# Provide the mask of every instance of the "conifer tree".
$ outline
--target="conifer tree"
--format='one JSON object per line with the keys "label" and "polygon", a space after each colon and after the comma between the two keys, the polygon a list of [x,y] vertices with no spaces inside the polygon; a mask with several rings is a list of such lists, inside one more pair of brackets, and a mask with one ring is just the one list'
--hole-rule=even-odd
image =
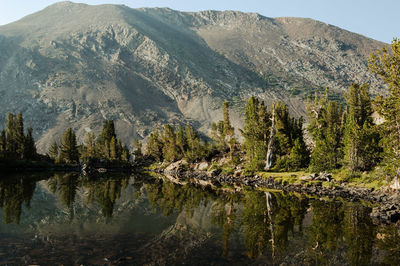
{"label": "conifer tree", "polygon": [[18,113],[15,119],[16,119],[15,124],[15,133],[17,148],[16,152],[20,158],[23,158],[24,154],[24,150],[25,150],[24,146],[25,142],[24,127],[23,118],[21,113]]}
{"label": "conifer tree", "polygon": [[325,93],[325,97],[320,98],[317,94],[313,101],[309,98],[307,109],[310,122],[308,129],[312,136],[314,143],[314,147],[311,158],[310,165],[310,169],[313,171],[325,171],[334,169],[339,167],[340,164],[343,157],[342,148],[343,130],[344,124],[343,122],[344,118],[343,111],[336,101],[329,101],[328,98],[328,88]]}
{"label": "conifer tree", "polygon": [[103,128],[101,133],[99,137],[99,142],[102,144],[104,144],[107,140],[109,144],[114,136],[115,139],[117,137],[115,131],[114,121],[112,120],[105,120],[103,123]]}
{"label": "conifer tree", "polygon": [[33,136],[33,130],[30,126],[27,131],[27,133],[25,137],[24,142],[23,149],[24,147],[23,155],[24,153],[24,159],[32,160],[35,159],[35,158],[37,154],[35,143]]}
{"label": "conifer tree", "polygon": [[63,134],[61,141],[59,159],[60,162],[73,163],[78,163],[79,161],[79,154],[76,140],[76,136],[72,129],[73,128],[68,128]]}
{"label": "conifer tree", "polygon": [[185,154],[185,158],[189,160],[190,161],[194,161],[201,157],[202,154],[200,141],[199,137],[197,133],[191,126],[187,125],[186,128],[186,137],[188,145],[188,148]]}
{"label": "conifer tree", "polygon": [[15,115],[10,112],[7,117],[6,128],[6,138],[7,140],[6,145],[6,149],[9,155],[13,156],[20,159],[24,157],[24,148],[25,140],[23,120],[22,114]]}
{"label": "conifer tree", "polygon": [[253,97],[250,97],[246,105],[245,118],[245,125],[243,130],[241,130],[241,133],[244,137],[244,146],[246,153],[247,168],[250,170],[258,170],[262,169],[264,164],[264,160],[266,156],[266,144],[264,138],[265,132],[258,126],[260,121],[260,105],[259,100]]}
{"label": "conifer tree", "polygon": [[227,145],[229,148],[229,152],[230,158],[231,160],[235,149],[236,141],[234,137],[234,127],[231,125],[229,111],[229,102],[225,101],[223,104],[223,119],[224,117],[223,124],[223,131],[224,141]]}
{"label": "conifer tree", "polygon": [[176,135],[176,143],[178,147],[179,151],[179,154],[184,154],[188,147],[188,145],[186,135],[182,126],[179,126]]}
{"label": "conifer tree", "polygon": [[346,122],[344,132],[344,163],[353,171],[362,170],[366,170],[372,166],[377,162],[379,154],[379,137],[373,125],[372,116],[372,109],[370,97],[368,91],[370,87],[366,84],[361,85],[357,84],[352,84],[346,94],[347,110]]}
{"label": "conifer tree", "polygon": [[162,161],[163,159],[163,144],[160,138],[159,132],[158,129],[155,129],[150,135],[148,141],[146,145],[146,150],[145,154],[152,157],[157,161]]}
{"label": "conifer tree", "polygon": [[139,159],[143,158],[142,149],[142,144],[139,140],[135,140],[134,143],[134,151],[133,153],[135,157],[135,160],[141,160]]}
{"label": "conifer tree", "polygon": [[110,159],[115,160],[117,159],[117,142],[115,137],[113,136],[110,143]]}
{"label": "conifer tree", "polygon": [[96,146],[95,137],[94,133],[88,132],[86,136],[86,150],[85,155],[86,159],[91,159],[96,158],[97,154]]}
{"label": "conifer tree", "polygon": [[121,140],[117,139],[116,148],[116,160],[121,160],[121,158],[123,151],[124,148],[123,147]]}
{"label": "conifer tree", "polygon": [[51,159],[55,162],[58,160],[59,152],[59,147],[57,143],[58,142],[53,142],[49,149],[48,154]]}
{"label": "conifer tree", "polygon": [[383,79],[384,82],[388,85],[390,93],[388,97],[384,98],[381,97],[376,100],[379,114],[384,117],[384,123],[380,126],[383,138],[382,141],[385,156],[384,161],[385,161],[387,170],[393,175],[397,174],[398,178],[400,178],[400,39],[393,39],[390,52],[386,46],[369,57],[369,69]]}
{"label": "conifer tree", "polygon": [[126,145],[122,148],[121,159],[122,161],[129,162],[130,158],[130,154],[129,149]]}
{"label": "conifer tree", "polygon": [[163,151],[163,156],[165,161],[170,162],[174,162],[179,157],[178,152],[178,148],[176,144],[176,136],[174,128],[170,125],[166,124],[165,126],[164,124],[164,130],[162,135]]}
{"label": "conifer tree", "polygon": [[0,155],[2,154],[4,155],[6,151],[6,145],[7,143],[6,134],[5,130],[2,130],[0,134]]}

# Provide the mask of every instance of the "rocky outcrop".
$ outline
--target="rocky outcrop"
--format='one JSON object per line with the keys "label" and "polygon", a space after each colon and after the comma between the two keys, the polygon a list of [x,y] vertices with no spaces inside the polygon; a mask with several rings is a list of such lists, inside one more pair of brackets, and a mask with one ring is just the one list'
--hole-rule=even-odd
{"label": "rocky outcrop", "polygon": [[328,86],[339,98],[352,81],[370,83],[372,92],[381,91],[382,85],[367,69],[367,56],[384,44],[315,20],[295,18],[267,18],[257,14],[228,11],[224,12],[208,11],[192,13],[180,12],[165,8],[143,9],[132,9],[125,6],[108,5],[92,6],[67,2],[60,2],[14,23],[0,26],[0,125],[4,124],[6,112],[23,112],[26,126],[32,126],[41,152],[45,152],[54,140],[58,140],[65,129],[71,127],[76,130],[79,141],[83,142],[87,132],[99,133],[104,119],[113,119],[122,142],[130,144],[136,139],[145,138],[154,127],[165,123],[180,124],[190,123],[207,135],[211,122],[222,119],[222,113],[219,109],[223,100],[231,101],[233,110],[231,116],[234,127],[241,126],[242,120],[238,113],[249,96],[256,96],[270,103],[278,99],[285,101],[294,115],[304,115],[304,96],[312,90]]}

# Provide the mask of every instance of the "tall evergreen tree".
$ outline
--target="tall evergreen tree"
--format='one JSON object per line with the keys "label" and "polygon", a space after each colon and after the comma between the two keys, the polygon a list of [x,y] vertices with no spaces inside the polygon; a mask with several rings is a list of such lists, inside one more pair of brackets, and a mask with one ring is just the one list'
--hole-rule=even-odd
{"label": "tall evergreen tree", "polygon": [[201,145],[199,137],[196,131],[191,126],[187,125],[186,128],[186,137],[188,145],[186,146],[188,146],[187,150],[184,157],[190,161],[194,161],[200,158],[202,155]]}
{"label": "tall evergreen tree", "polygon": [[176,143],[178,147],[179,151],[180,154],[184,154],[188,147],[188,145],[186,135],[182,126],[179,126],[176,135]]}
{"label": "tall evergreen tree", "polygon": [[0,155],[4,155],[6,151],[6,146],[7,142],[5,129],[4,131],[3,129],[0,133]]}
{"label": "tall evergreen tree", "polygon": [[250,170],[258,170],[262,169],[264,164],[264,160],[266,156],[266,144],[264,138],[265,133],[258,127],[260,120],[260,105],[259,100],[253,97],[250,97],[246,105],[245,118],[245,124],[244,128],[241,132],[244,138],[244,146],[246,153],[247,168]]}
{"label": "tall evergreen tree", "polygon": [[79,161],[79,154],[76,140],[76,136],[72,128],[68,128],[63,134],[61,141],[59,159],[60,162],[73,163],[78,163]]}
{"label": "tall evergreen tree", "polygon": [[361,85],[357,84],[352,84],[346,94],[347,110],[346,122],[344,132],[344,163],[353,171],[362,170],[366,170],[377,163],[380,151],[379,146],[379,136],[373,124],[372,115],[372,109],[370,97],[368,91],[370,87],[366,84]]}
{"label": "tall evergreen tree", "polygon": [[164,124],[164,130],[162,135],[163,151],[163,156],[165,161],[172,162],[176,160],[179,157],[178,152],[178,148],[176,142],[176,136],[174,128],[170,125],[166,124],[165,126]]}
{"label": "tall evergreen tree", "polygon": [[25,143],[24,126],[22,113],[18,113],[15,119],[15,133],[17,148],[16,152],[20,158],[23,158],[24,154],[24,149],[25,151],[24,145]]}
{"label": "tall evergreen tree", "polygon": [[117,146],[117,142],[115,137],[113,136],[110,143],[110,159],[115,160],[117,159],[117,152],[118,154],[117,148],[118,150]]}
{"label": "tall evergreen tree", "polygon": [[23,149],[24,147],[23,155],[24,153],[24,159],[33,160],[37,155],[37,153],[35,143],[33,136],[33,130],[30,126],[27,131],[27,133],[24,140],[24,144]]}
{"label": "tall evergreen tree", "polygon": [[223,104],[223,119],[224,117],[223,124],[223,129],[224,141],[227,145],[229,148],[230,159],[232,159],[232,158],[235,148],[237,140],[234,137],[234,127],[231,125],[229,111],[229,102],[225,101]]}
{"label": "tall evergreen tree", "polygon": [[59,147],[57,143],[58,142],[53,142],[49,149],[48,154],[51,159],[53,159],[54,162],[57,162],[59,155]]}
{"label": "tall evergreen tree", "polygon": [[133,153],[135,157],[135,160],[139,160],[142,159],[143,155],[142,150],[142,144],[139,140],[135,140],[134,143],[134,151]]}
{"label": "tall evergreen tree", "polygon": [[155,129],[150,135],[148,141],[146,145],[146,150],[145,154],[152,157],[157,161],[162,161],[163,159],[163,144],[160,138],[159,132],[158,129]]}
{"label": "tall evergreen tree", "polygon": [[11,113],[7,114],[6,131],[6,140],[7,138],[6,147],[9,156],[13,156],[20,159],[24,157],[24,148],[25,140],[23,120],[22,114],[15,115]]}
{"label": "tall evergreen tree", "polygon": [[384,123],[380,126],[383,136],[382,142],[385,155],[384,161],[386,162],[387,169],[394,176],[397,172],[397,177],[400,178],[400,39],[393,39],[390,52],[386,46],[369,57],[369,67],[371,71],[381,77],[386,84],[388,85],[390,93],[388,97],[384,98],[381,97],[376,100],[379,114],[384,117]]}
{"label": "tall evergreen tree", "polygon": [[343,157],[342,149],[342,145],[344,122],[343,124],[344,116],[343,111],[336,101],[329,101],[328,98],[328,89],[327,89],[324,97],[320,98],[317,94],[313,101],[309,98],[307,109],[310,122],[308,129],[312,136],[314,143],[314,147],[311,158],[310,165],[310,169],[313,171],[325,171],[334,169],[339,167]]}
{"label": "tall evergreen tree", "polygon": [[83,156],[87,159],[91,159],[96,158],[98,153],[96,145],[95,137],[94,133],[88,132],[86,136],[86,143],[85,156]]}

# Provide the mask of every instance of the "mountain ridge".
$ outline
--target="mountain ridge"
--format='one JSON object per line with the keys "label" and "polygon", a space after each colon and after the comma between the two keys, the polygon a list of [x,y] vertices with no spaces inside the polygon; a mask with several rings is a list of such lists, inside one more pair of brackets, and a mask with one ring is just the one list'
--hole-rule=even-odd
{"label": "mountain ridge", "polygon": [[27,125],[32,125],[39,141],[39,150],[44,152],[52,141],[56,140],[68,126],[77,131],[78,139],[83,142],[86,133],[92,131],[99,133],[103,119],[114,119],[118,133],[124,142],[131,145],[135,138],[145,138],[153,128],[164,123],[181,124],[191,124],[207,135],[211,123],[221,118],[220,106],[223,100],[231,100],[233,124],[238,127],[242,124],[241,113],[245,100],[250,96],[257,96],[269,104],[273,101],[279,99],[287,103],[292,113],[298,116],[305,114],[304,104],[306,95],[329,85],[334,96],[340,97],[351,82],[366,82],[371,84],[371,92],[375,94],[384,91],[385,87],[376,77],[368,72],[366,59],[369,53],[381,47],[383,43],[343,30],[337,27],[309,19],[281,18],[268,18],[258,14],[229,11],[180,12],[167,8],[144,8],[134,9],[121,5],[107,5],[93,6],[68,2],[60,2],[10,24],[0,27],[0,49],[5,52],[0,57],[0,114],[0,124],[4,124],[6,112],[23,112]]}

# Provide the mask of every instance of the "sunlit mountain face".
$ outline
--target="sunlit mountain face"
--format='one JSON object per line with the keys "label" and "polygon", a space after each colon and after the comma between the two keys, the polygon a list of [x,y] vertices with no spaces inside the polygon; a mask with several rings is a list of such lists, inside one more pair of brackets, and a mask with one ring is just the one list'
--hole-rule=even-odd
{"label": "sunlit mountain face", "polygon": [[207,135],[211,123],[221,119],[221,103],[226,100],[231,102],[232,112],[231,119],[235,127],[241,126],[244,103],[249,96],[256,96],[269,104],[279,99],[285,102],[294,116],[305,115],[305,101],[308,94],[324,90],[328,85],[332,96],[340,100],[351,82],[370,83],[373,95],[384,90],[383,85],[367,69],[367,56],[384,44],[312,19],[290,18],[268,18],[252,13],[207,11],[190,13],[180,12],[165,8],[133,9],[123,6],[109,5],[93,6],[62,2],[0,28],[0,115],[0,124],[4,124],[7,112],[22,112],[27,126],[32,126],[41,152],[47,151],[50,144],[59,137],[66,128],[71,127],[76,131],[80,143],[88,131],[99,132],[103,121],[113,119],[116,124],[117,132],[124,143],[131,144],[134,139],[145,138],[154,127],[165,123],[180,124],[191,124]]}

